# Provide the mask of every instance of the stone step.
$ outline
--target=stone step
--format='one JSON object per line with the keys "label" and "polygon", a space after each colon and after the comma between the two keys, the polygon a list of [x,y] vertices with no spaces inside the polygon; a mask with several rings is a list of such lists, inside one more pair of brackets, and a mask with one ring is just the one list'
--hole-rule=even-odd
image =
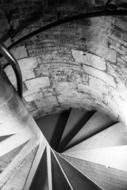
{"label": "stone step", "polygon": [[108,168],[102,165],[98,164],[97,164],[83,160],[71,157],[65,156],[64,158],[70,163],[76,167],[78,171],[79,171],[84,175],[86,176],[94,182],[100,187],[104,190],[126,190],[127,188],[127,172],[126,172],[119,170],[108,167]]}
{"label": "stone step", "polygon": [[[38,180],[37,178],[38,177],[34,177],[38,171],[39,165],[41,168],[41,159],[45,160],[41,157],[45,157],[42,155],[44,155],[46,150],[46,146],[44,141],[40,141],[39,145],[37,147],[36,155],[34,159],[33,163],[31,167],[31,169],[27,178],[26,184],[25,185],[24,190],[26,190],[30,189],[33,180],[33,184],[36,184],[36,180]],[[44,184],[46,187],[46,183],[48,186],[48,181]],[[38,184],[39,182],[37,181],[37,182]],[[45,188],[44,190],[46,190]]]}
{"label": "stone step", "polygon": [[68,179],[63,170],[60,163],[59,163],[58,159],[55,154],[56,153],[52,153],[51,155],[52,165],[52,175],[53,189],[56,190],[66,190],[64,189],[69,190],[73,190],[73,189],[69,181],[68,180]]}
{"label": "stone step", "polygon": [[38,149],[36,149],[34,150],[25,157],[25,158],[20,165],[16,170],[13,170],[13,172],[7,182],[1,189],[2,190],[6,190],[15,189],[19,190],[24,189],[24,187],[26,183],[27,178],[29,174],[31,167],[33,163],[34,157],[35,159],[36,151]]}
{"label": "stone step", "polygon": [[92,112],[84,110],[72,109],[71,111],[68,119],[63,133],[62,136],[60,143],[60,146],[58,146],[62,148],[60,149],[64,149],[69,142],[81,128],[83,124],[84,125],[86,123],[93,113],[94,112],[90,111]]}
{"label": "stone step", "polygon": [[74,190],[76,189],[76,190],[80,189],[81,190],[87,189],[85,190],[99,190],[100,188],[96,186],[96,184],[94,183],[85,176],[80,173],[82,172],[80,172],[65,160],[60,156],[58,154],[57,157],[60,163],[68,178]]}
{"label": "stone step", "polygon": [[10,137],[6,139],[1,142],[0,143],[0,156],[4,156],[2,155],[6,154],[16,148],[23,144],[29,140],[30,140],[31,136],[31,134],[29,130],[24,129],[19,132],[21,133],[18,133],[14,135],[13,135]]}
{"label": "stone step", "polygon": [[110,147],[94,149],[92,150],[81,150],[69,153],[64,153],[64,155],[67,155],[76,158],[88,161],[99,164],[103,165],[107,167],[108,167],[125,171],[127,171],[127,158],[126,160],[127,154],[127,145],[123,145],[123,146]]}
{"label": "stone step", "polygon": [[88,150],[92,149],[108,147],[113,146],[127,145],[127,130],[126,125],[125,127],[122,123],[118,123],[102,131],[80,143],[67,150],[68,153],[75,152],[75,151]]}
{"label": "stone step", "polygon": [[81,129],[72,139],[69,143],[67,147],[74,145],[92,136],[108,127],[112,124],[113,124],[113,120],[107,115],[103,113],[99,112],[96,112],[88,121],[85,125],[83,125]]}
{"label": "stone step", "polygon": [[71,132],[75,127],[77,124],[78,126],[78,124],[85,114],[86,113],[85,110],[72,109],[69,116],[67,123],[62,136],[61,141],[61,142],[65,140],[66,138]]}
{"label": "stone step", "polygon": [[44,187],[45,189],[48,185],[48,181],[47,166],[47,160],[46,149],[45,149],[42,156],[39,164],[37,168],[35,169],[37,169],[36,174],[35,174],[31,184],[30,190],[36,190],[34,189],[40,190],[44,189],[45,190]]}
{"label": "stone step", "polygon": [[53,115],[44,116],[37,119],[36,122],[42,132],[48,141],[49,142],[51,142],[52,136],[54,132],[60,116],[60,114],[51,114]]}

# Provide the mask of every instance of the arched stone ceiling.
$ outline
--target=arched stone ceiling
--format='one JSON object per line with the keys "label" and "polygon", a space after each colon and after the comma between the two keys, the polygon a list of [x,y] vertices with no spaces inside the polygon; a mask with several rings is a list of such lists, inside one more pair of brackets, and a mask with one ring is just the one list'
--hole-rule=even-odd
{"label": "arched stone ceiling", "polygon": [[[127,76],[126,72],[127,58],[127,17],[123,16],[111,17],[99,17],[95,18],[78,20],[58,26],[37,35],[21,43],[12,49],[11,51],[18,61],[22,71],[24,86],[24,100],[29,110],[35,117],[73,107],[89,109],[99,109],[103,110],[126,123],[127,125],[127,118],[126,114],[127,110]],[[16,41],[16,40],[46,24],[57,20],[65,16],[80,13],[99,5],[104,5],[105,1],[94,0],[90,1],[53,1],[54,0],[46,1],[39,0],[25,1],[7,1],[3,0],[1,4],[0,17],[1,27],[0,35],[3,39],[7,39],[5,43],[7,46]],[[7,66],[6,72],[14,85],[15,83],[15,78],[11,68]],[[33,20],[37,20],[31,24],[31,14]],[[17,29],[19,33],[15,36]],[[3,65],[6,61],[2,59]],[[117,3],[126,1],[116,1]]]}

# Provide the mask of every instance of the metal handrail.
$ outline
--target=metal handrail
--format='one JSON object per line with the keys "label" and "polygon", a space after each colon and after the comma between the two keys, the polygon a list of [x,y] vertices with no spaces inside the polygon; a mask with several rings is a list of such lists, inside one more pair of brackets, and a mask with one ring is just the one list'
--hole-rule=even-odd
{"label": "metal handrail", "polygon": [[[101,17],[104,16],[118,16],[127,15],[127,3],[124,5],[126,5],[124,9],[123,6],[122,8],[123,4],[119,7],[112,5],[108,5],[107,7],[103,6],[103,9],[101,5],[101,7],[96,7],[96,9],[90,12],[88,12],[84,13],[71,16],[67,16],[54,22],[53,22],[41,27],[38,29],[28,34],[11,44],[8,48],[10,49],[14,47],[16,45],[36,35],[40,33],[48,30],[54,27],[70,22],[75,20],[79,20],[85,18]],[[101,11],[98,9],[102,9]]]}
{"label": "metal handrail", "polygon": [[[43,26],[36,30],[26,35],[10,45],[8,48],[8,49],[1,43],[0,44],[0,53],[7,59],[9,63],[4,66],[4,68],[9,65],[11,64],[12,67],[15,73],[17,81],[17,90],[20,96],[21,97],[22,97],[23,89],[22,78],[22,74],[19,66],[16,60],[12,54],[7,50],[12,48],[16,45],[42,32],[46,31],[51,28],[67,23],[75,20],[79,20],[84,18],[88,18],[104,16],[108,16],[123,15],[127,15],[127,3],[125,3],[117,5],[112,4],[108,3],[106,4],[108,5],[101,7],[103,6],[97,7],[93,10],[94,11],[84,13],[71,16],[68,16],[51,23],[46,25],[47,26]],[[100,9],[102,10],[99,10]]]}
{"label": "metal handrail", "polygon": [[9,65],[11,65],[15,73],[17,82],[17,91],[20,97],[22,98],[23,88],[22,79],[22,75],[21,70],[18,63],[14,57],[6,47],[1,42],[0,45],[0,53],[7,59],[8,63],[9,64],[7,64],[2,68],[4,68]]}

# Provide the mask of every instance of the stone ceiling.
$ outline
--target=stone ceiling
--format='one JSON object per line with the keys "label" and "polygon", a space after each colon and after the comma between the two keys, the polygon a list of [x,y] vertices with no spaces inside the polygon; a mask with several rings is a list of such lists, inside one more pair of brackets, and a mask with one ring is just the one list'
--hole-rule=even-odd
{"label": "stone ceiling", "polygon": [[[84,19],[68,23],[61,25],[39,34],[14,47],[11,51],[18,61],[22,71],[23,76],[24,96],[24,100],[30,112],[36,117],[71,107],[94,109],[100,109],[108,112],[127,123],[126,113],[127,109],[127,96],[127,92],[126,88],[127,84],[127,73],[126,69],[127,49],[127,18],[124,16],[119,16],[115,17],[103,17],[91,19]],[[47,24],[64,17],[88,11],[97,6],[103,6],[107,1],[97,0],[78,1],[68,0],[64,1],[60,0],[56,1],[50,0],[29,0],[31,1],[21,0],[14,1],[1,0],[0,13],[0,35],[2,40],[4,40],[6,45],[8,46],[25,35]],[[9,66],[6,71],[11,81],[15,86],[15,78],[12,70]],[[114,3],[127,2],[125,1],[111,1]],[[0,61],[4,64],[6,61],[3,59]]]}

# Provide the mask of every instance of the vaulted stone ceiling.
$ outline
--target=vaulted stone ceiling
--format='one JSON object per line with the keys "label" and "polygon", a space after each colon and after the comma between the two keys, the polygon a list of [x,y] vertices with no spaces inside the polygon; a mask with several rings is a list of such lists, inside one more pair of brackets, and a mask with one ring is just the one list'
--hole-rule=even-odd
{"label": "vaulted stone ceiling", "polygon": [[[127,124],[127,119],[126,115],[127,109],[127,71],[126,67],[127,63],[127,16],[113,16],[106,17],[100,17],[77,20],[52,28],[22,42],[11,49],[11,51],[18,61],[22,71],[24,86],[24,100],[30,112],[36,117],[46,114],[58,111],[72,107],[92,109],[101,109],[111,114],[115,117],[123,121]],[[5,42],[6,46],[9,46],[16,41],[25,35],[45,25],[65,17],[93,10],[93,7],[104,6],[107,1],[103,0],[94,0],[76,1],[70,0],[66,1],[59,0],[55,1],[51,0],[33,0],[29,1],[23,0],[12,0],[14,1],[1,0],[0,13],[0,33],[1,39]],[[13,84],[15,85],[15,77],[11,67],[7,66],[5,70]],[[112,0],[111,4],[118,4],[127,1],[118,1]],[[6,60],[2,59],[1,62],[5,65]]]}

